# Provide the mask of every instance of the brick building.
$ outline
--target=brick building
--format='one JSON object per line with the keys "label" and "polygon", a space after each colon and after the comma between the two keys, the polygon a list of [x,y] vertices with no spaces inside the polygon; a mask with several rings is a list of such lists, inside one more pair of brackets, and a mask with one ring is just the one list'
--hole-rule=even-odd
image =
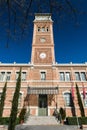
{"label": "brick building", "polygon": [[[27,108],[27,112],[29,109],[31,115],[46,116],[52,115],[55,109],[59,109],[61,107],[65,108],[67,116],[72,116],[72,112],[71,93],[71,88],[73,85],[74,93],[74,101],[76,113],[78,115],[80,115],[80,112],[78,104],[75,86],[76,82],[78,84],[84,107],[86,116],[87,114],[87,96],[86,92],[87,88],[86,89],[87,83],[87,63],[81,64],[71,64],[73,63],[65,64],[60,64],[55,61],[54,41],[53,36],[53,22],[50,14],[36,14],[35,17],[34,21],[33,38],[32,43],[31,62],[28,64],[19,64],[15,63],[11,64],[6,64],[0,63],[0,95],[1,95],[3,87],[7,78],[7,82],[8,80],[7,87],[6,99],[5,103],[3,116],[9,116],[11,107],[11,103],[15,88],[16,82],[20,68],[21,67],[22,67],[22,71],[21,88],[19,100],[19,111],[23,106],[25,97],[27,97],[25,103]],[[86,97],[84,101],[83,99],[83,88],[82,83],[84,84],[85,90],[85,95]]]}

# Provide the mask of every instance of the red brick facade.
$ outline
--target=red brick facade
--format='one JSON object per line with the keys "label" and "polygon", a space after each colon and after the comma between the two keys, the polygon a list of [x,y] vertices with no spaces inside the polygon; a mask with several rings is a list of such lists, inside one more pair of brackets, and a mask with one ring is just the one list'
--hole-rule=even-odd
{"label": "red brick facade", "polygon": [[[75,86],[76,86],[76,82],[78,84],[80,93],[84,92],[83,91],[82,84],[83,81],[85,87],[85,91],[87,91],[87,64],[71,64],[73,63],[67,64],[57,64],[55,61],[54,47],[53,32],[53,22],[50,15],[48,14],[36,14],[34,22],[34,27],[32,44],[31,61],[29,64],[15,64],[17,63],[11,64],[4,64],[0,63],[0,94],[2,91],[2,89],[4,85],[7,74],[8,75],[10,75],[10,79],[8,80],[7,87],[6,99],[4,109],[3,116],[9,116],[11,107],[11,103],[16,83],[16,74],[20,69],[20,67],[22,67],[23,79],[21,83],[21,90],[20,92],[21,94],[19,106],[19,112],[22,107],[23,106],[25,97],[27,97],[26,100],[25,105],[26,103],[27,110],[29,110],[31,115],[41,115],[43,110],[45,114],[43,115],[53,115],[53,113],[55,109],[55,107],[58,111],[60,107],[63,107],[66,111],[67,116],[72,116],[72,107],[67,103],[70,103],[68,97],[66,102],[64,95],[66,93],[70,94],[71,93],[71,89],[72,83],[73,81],[74,93],[74,101],[76,112],[76,114],[80,115],[80,112],[78,104]],[[87,115],[87,103],[84,105],[84,101],[83,104],[85,111],[86,117]],[[57,93],[55,93],[55,88],[59,88],[58,89]],[[32,92],[28,91],[28,87],[30,88]],[[85,101],[87,102],[87,98]],[[43,88],[43,90],[40,89]],[[54,88],[54,90],[51,89]],[[41,113],[38,112],[42,111],[41,112]],[[46,114],[45,111],[46,109]]]}

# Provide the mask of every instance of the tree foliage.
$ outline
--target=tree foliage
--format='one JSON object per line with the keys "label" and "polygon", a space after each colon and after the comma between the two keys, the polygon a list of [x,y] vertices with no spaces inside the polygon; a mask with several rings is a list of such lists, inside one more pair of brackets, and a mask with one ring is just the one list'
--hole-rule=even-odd
{"label": "tree foliage", "polygon": [[13,98],[11,112],[9,122],[8,130],[14,130],[15,128],[17,116],[18,110],[18,102],[19,96],[21,85],[21,68],[19,74],[17,81],[15,90]]}
{"label": "tree foliage", "polygon": [[[66,20],[70,22],[71,21],[77,21],[77,15],[79,12],[76,5],[74,4],[79,4],[78,0],[76,0],[76,3],[73,2],[73,0],[69,1],[71,0],[0,0],[0,27],[3,28],[3,33],[5,33],[5,31],[8,38],[8,43],[10,38],[15,38],[13,37],[19,38],[17,37],[28,33],[30,29],[31,25],[32,21],[35,13],[51,13],[53,15],[55,22],[59,24],[63,21],[65,22]],[[71,20],[68,19],[70,18]]]}
{"label": "tree foliage", "polygon": [[21,110],[20,114],[19,115],[19,122],[20,124],[22,120],[23,122],[25,117],[26,112],[26,108],[24,106]]}
{"label": "tree foliage", "polygon": [[76,116],[76,112],[75,107],[74,100],[72,96],[73,95],[70,96],[71,100],[70,98],[72,108],[71,106],[71,108],[72,116]]}
{"label": "tree foliage", "polygon": [[76,83],[76,90],[78,102],[79,108],[80,108],[81,116],[84,117],[85,115],[83,104],[81,98],[78,86]]}
{"label": "tree foliage", "polygon": [[61,107],[59,110],[59,112],[61,115],[62,120],[64,120],[66,116],[66,114],[65,110]]}
{"label": "tree foliage", "polygon": [[0,107],[0,118],[1,118],[3,114],[4,104],[6,96],[7,83],[8,82],[6,82],[3,88],[2,94],[1,94]]}

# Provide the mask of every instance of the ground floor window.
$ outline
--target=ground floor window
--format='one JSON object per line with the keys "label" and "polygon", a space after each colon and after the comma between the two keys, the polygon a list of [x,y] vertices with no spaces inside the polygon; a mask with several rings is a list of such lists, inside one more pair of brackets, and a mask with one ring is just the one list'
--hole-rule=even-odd
{"label": "ground floor window", "polygon": [[65,93],[64,94],[65,106],[68,106],[66,107],[71,106],[71,102],[72,104],[71,99],[71,93],[67,92]]}

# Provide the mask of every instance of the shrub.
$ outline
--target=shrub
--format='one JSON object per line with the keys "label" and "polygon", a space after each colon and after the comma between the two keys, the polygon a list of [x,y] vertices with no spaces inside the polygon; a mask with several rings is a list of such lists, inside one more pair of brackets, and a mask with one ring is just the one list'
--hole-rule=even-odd
{"label": "shrub", "polygon": [[22,120],[23,122],[25,117],[26,112],[26,108],[22,108],[22,109],[19,116],[19,124]]}
{"label": "shrub", "polygon": [[0,119],[2,117],[4,108],[4,104],[6,96],[7,85],[7,81],[4,86],[3,91],[1,95],[0,106]]}
{"label": "shrub", "polygon": [[[9,123],[9,117],[4,117],[0,118],[0,125],[8,125]],[[16,123],[17,125],[19,121],[19,118],[17,118]]]}
{"label": "shrub", "polygon": [[[67,117],[66,120],[67,124],[70,125],[77,125],[77,117]],[[87,124],[87,117],[78,117],[79,125],[86,124]]]}
{"label": "shrub", "polygon": [[61,109],[60,107],[59,112],[61,116],[62,120],[64,120],[66,116],[66,112],[65,111],[62,107]]}

